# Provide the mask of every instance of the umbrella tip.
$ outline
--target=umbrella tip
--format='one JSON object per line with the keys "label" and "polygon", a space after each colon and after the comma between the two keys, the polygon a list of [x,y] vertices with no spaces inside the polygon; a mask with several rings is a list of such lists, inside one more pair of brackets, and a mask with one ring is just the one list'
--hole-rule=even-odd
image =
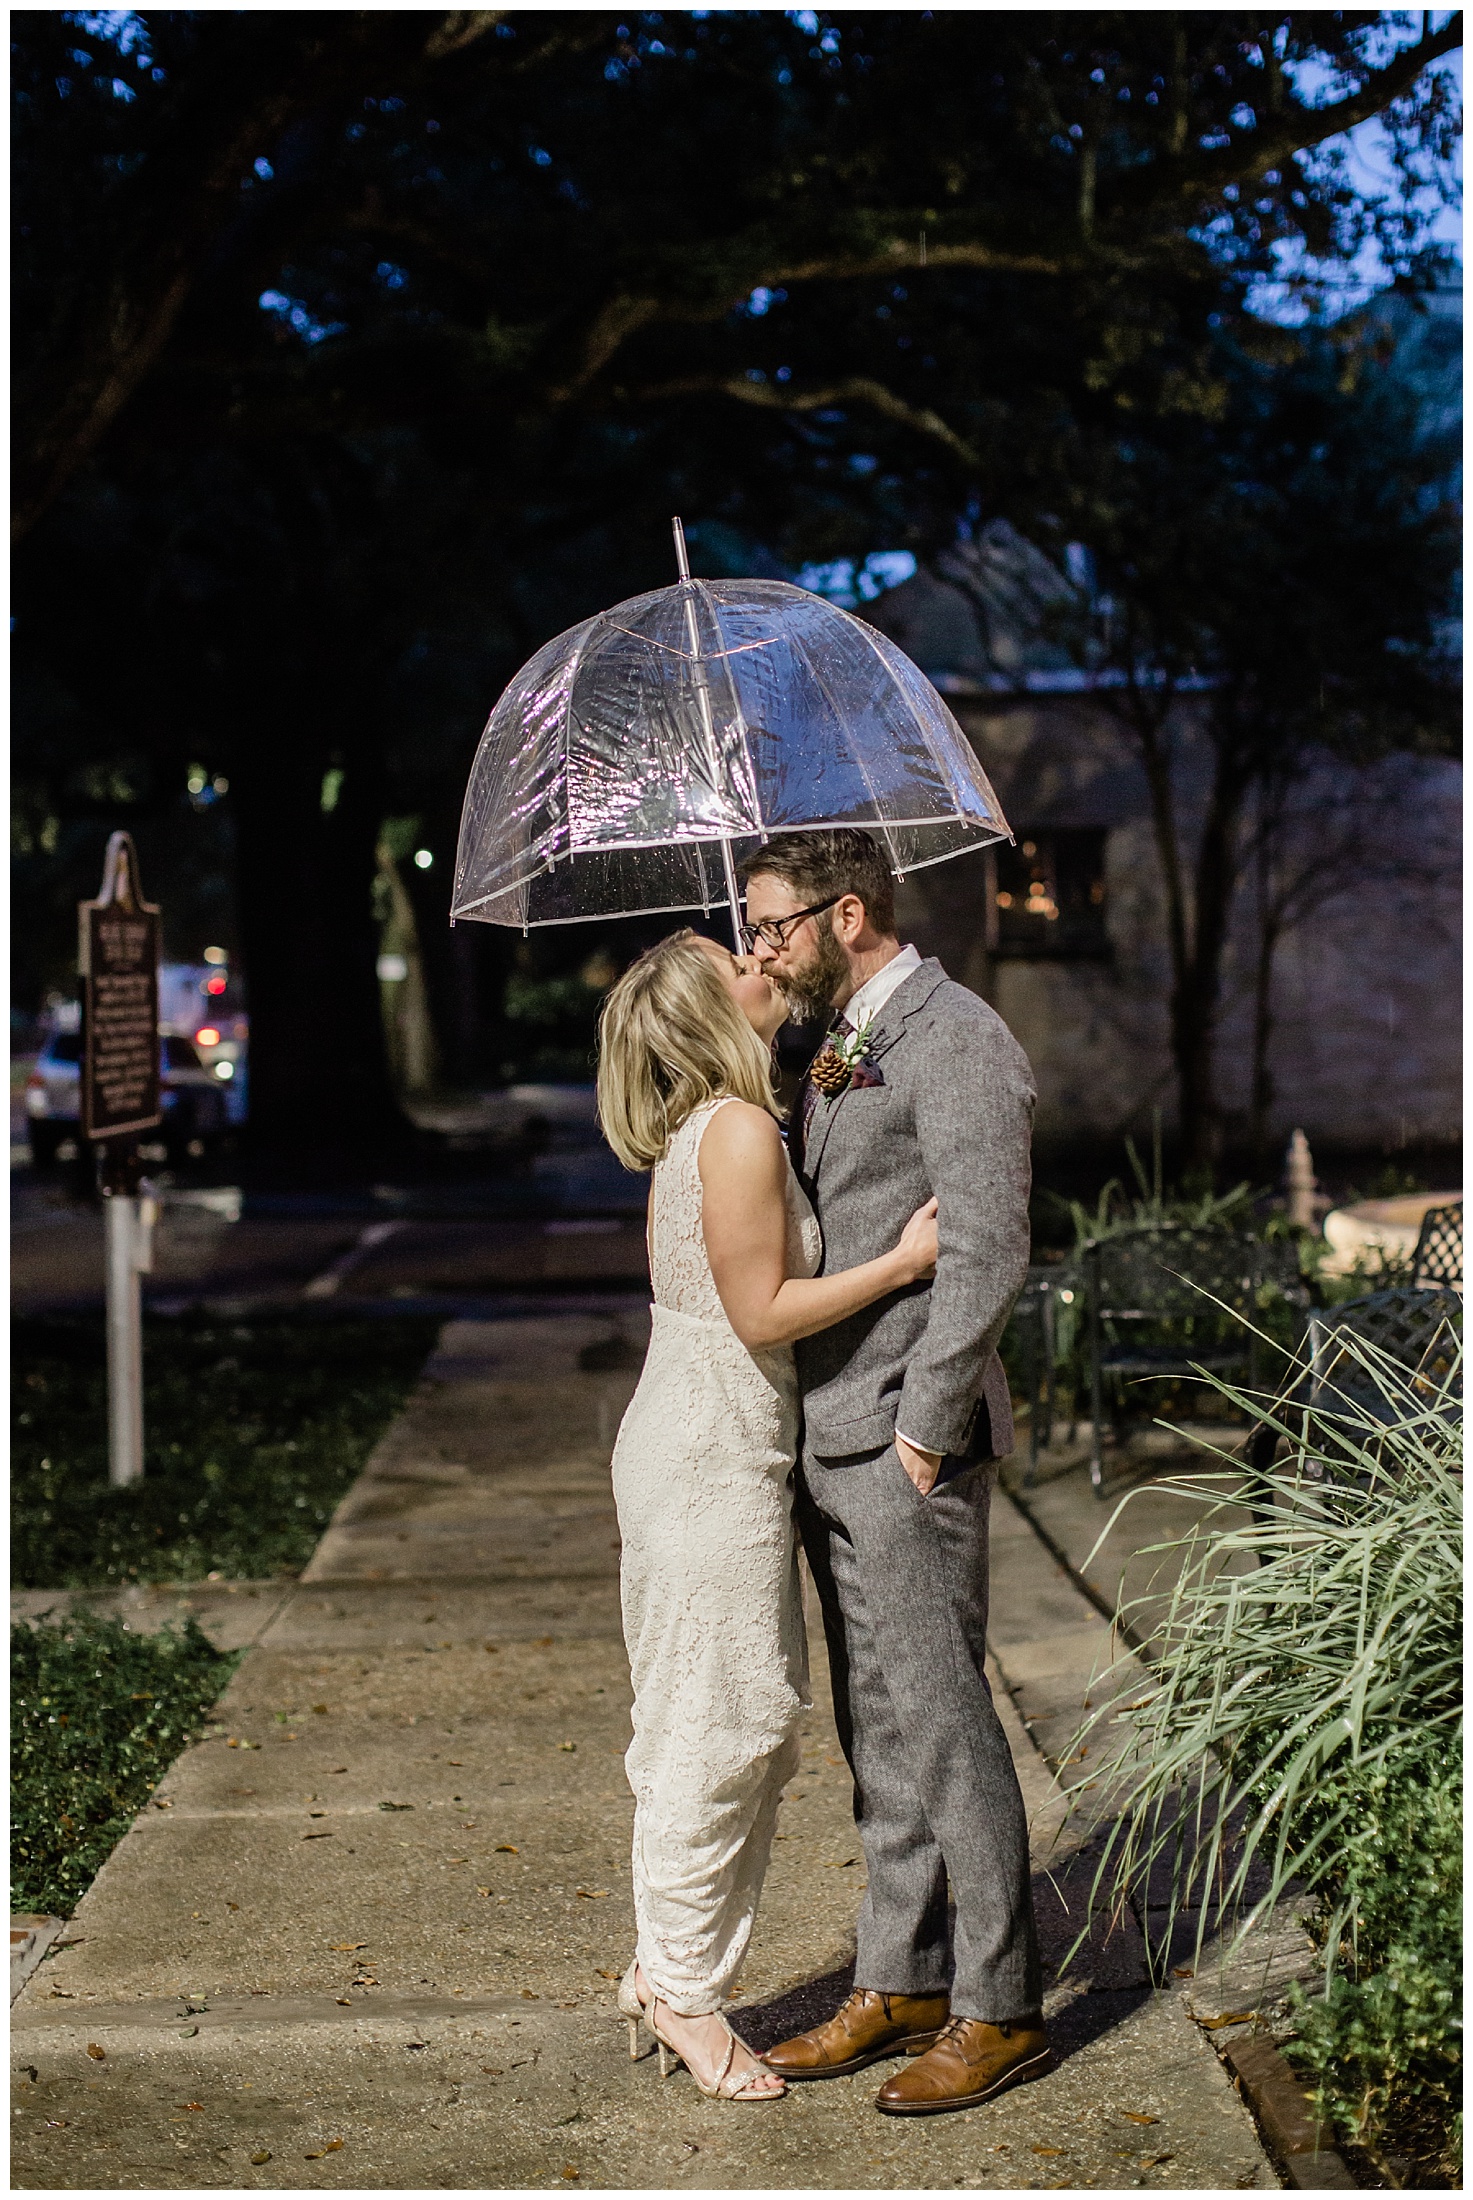
{"label": "umbrella tip", "polygon": [[682,521],[679,516],[673,516],[671,521],[679,579],[683,582],[689,581],[691,577],[685,535]]}

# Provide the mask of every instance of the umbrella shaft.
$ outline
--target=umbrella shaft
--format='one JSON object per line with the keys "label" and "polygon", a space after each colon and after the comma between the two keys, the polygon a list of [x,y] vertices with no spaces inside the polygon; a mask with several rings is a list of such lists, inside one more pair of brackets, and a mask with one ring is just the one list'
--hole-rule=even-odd
{"label": "umbrella shaft", "polygon": [[724,838],[721,842],[722,856],[732,929],[734,950],[738,955],[744,952],[741,931],[740,896],[732,850],[732,842]]}

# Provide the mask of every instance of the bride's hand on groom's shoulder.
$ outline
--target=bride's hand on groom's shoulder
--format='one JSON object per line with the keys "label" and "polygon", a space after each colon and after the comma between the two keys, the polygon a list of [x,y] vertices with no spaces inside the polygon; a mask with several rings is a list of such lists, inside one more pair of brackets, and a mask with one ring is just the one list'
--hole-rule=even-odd
{"label": "bride's hand on groom's shoulder", "polygon": [[906,1281],[913,1282],[928,1279],[934,1275],[938,1248],[937,1212],[939,1202],[933,1197],[914,1213],[903,1230],[896,1246],[896,1256],[905,1272]]}

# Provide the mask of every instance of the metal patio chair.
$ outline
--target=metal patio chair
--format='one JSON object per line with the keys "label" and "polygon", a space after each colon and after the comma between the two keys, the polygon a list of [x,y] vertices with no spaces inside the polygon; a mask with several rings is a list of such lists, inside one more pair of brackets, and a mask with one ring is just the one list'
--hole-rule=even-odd
{"label": "metal patio chair", "polygon": [[[1024,1387],[1029,1403],[1029,1446],[1023,1486],[1035,1486],[1039,1451],[1052,1443],[1059,1402],[1060,1329],[1070,1334],[1070,1313],[1081,1293],[1080,1277],[1071,1263],[1031,1266],[1011,1317],[1019,1347]],[[1071,1422],[1075,1420],[1077,1390],[1071,1379]],[[1065,1345],[1065,1354],[1072,1368],[1073,1356]]]}
{"label": "metal patio chair", "polygon": [[1104,1495],[1104,1432],[1107,1388],[1112,1431],[1118,1424],[1126,1383],[1151,1378],[1187,1377],[1199,1370],[1246,1376],[1250,1388],[1257,1386],[1261,1353],[1259,1297],[1268,1284],[1294,1307],[1297,1323],[1308,1310],[1309,1295],[1301,1280],[1295,1246],[1183,1226],[1139,1229],[1089,1243],[1083,1250],[1083,1278],[1087,1303],[1087,1351],[1092,1422],[1090,1479],[1097,1496]]}
{"label": "metal patio chair", "polygon": [[1415,1287],[1423,1290],[1447,1285],[1461,1292],[1463,1284],[1463,1222],[1461,1201],[1432,1207],[1424,1213],[1412,1261],[1412,1280]]}
{"label": "metal patio chair", "polygon": [[[1351,1419],[1360,1414],[1389,1425],[1405,1410],[1404,1401],[1387,1398],[1372,1373],[1350,1350],[1350,1339],[1363,1339],[1391,1357],[1412,1376],[1414,1386],[1434,1412],[1455,1424],[1462,1419],[1461,1343],[1463,1306],[1461,1292],[1449,1287],[1418,1289],[1403,1286],[1383,1290],[1310,1314],[1307,1361],[1294,1384],[1276,1404],[1278,1419],[1308,1404]],[[1281,1437],[1277,1428],[1259,1427],[1248,1446],[1248,1462],[1266,1486],[1271,1481]],[[1307,1470],[1312,1480],[1321,1478],[1313,1463]]]}

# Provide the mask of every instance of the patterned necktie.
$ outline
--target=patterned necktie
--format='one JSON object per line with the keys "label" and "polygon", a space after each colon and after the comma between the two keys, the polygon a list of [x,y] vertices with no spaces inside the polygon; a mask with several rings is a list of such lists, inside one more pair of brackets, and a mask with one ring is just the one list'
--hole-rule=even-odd
{"label": "patterned necktie", "polygon": [[832,1034],[846,1027],[847,1020],[841,1013],[834,1018],[830,1027],[830,1035],[818,1051],[805,1074],[800,1091],[797,1111],[799,1130],[797,1163],[802,1167],[809,1130],[821,1091],[826,1091],[830,1088],[824,1081],[824,1074],[829,1064],[840,1067],[840,1059],[832,1044]]}

